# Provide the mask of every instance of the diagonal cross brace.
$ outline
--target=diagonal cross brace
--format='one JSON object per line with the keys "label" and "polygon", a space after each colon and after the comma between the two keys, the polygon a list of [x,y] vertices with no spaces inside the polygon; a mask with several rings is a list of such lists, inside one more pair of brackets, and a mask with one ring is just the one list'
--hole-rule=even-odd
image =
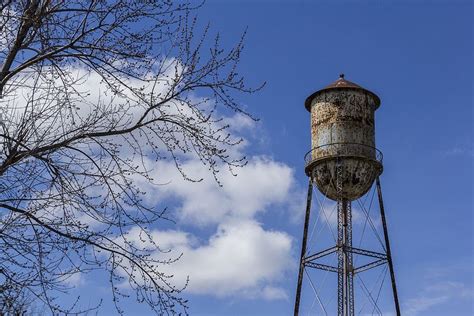
{"label": "diagonal cross brace", "polygon": [[332,246],[334,247],[329,248],[304,258],[303,262],[306,264],[307,262],[311,262],[317,259],[324,257],[337,251],[337,246]]}
{"label": "diagonal cross brace", "polygon": [[331,266],[323,264],[320,264],[312,262],[309,262],[305,264],[305,266],[322,270],[333,272],[339,272],[339,269],[336,267]]}
{"label": "diagonal cross brace", "polygon": [[387,259],[380,259],[375,261],[374,261],[354,269],[354,273],[358,273],[363,272],[370,269],[374,268],[383,264],[387,263]]}

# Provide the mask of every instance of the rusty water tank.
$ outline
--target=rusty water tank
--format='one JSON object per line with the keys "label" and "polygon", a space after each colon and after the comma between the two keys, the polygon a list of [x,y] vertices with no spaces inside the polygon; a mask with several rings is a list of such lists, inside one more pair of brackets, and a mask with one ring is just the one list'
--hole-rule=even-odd
{"label": "rusty water tank", "polygon": [[352,82],[345,80],[342,73],[338,80],[324,88],[315,92],[306,99],[305,106],[311,114],[311,136],[312,148],[305,158],[305,172],[311,177],[318,188],[324,195],[333,200],[354,200],[364,195],[370,188],[375,178],[382,173],[382,153],[375,148],[375,129],[374,114],[380,103],[379,97],[372,92]]}

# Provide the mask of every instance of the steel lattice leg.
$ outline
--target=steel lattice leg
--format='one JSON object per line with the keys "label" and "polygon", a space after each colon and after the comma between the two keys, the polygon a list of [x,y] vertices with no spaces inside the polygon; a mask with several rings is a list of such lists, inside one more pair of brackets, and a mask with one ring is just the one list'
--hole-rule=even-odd
{"label": "steel lattice leg", "polygon": [[387,226],[386,222],[384,206],[383,201],[380,180],[378,176],[376,179],[376,184],[379,203],[380,210],[383,229],[386,248],[387,261],[390,273],[392,289],[397,316],[401,316],[396,284],[392,259]]}
{"label": "steel lattice leg", "polygon": [[304,270],[304,260],[306,253],[307,236],[309,223],[311,206],[313,186],[312,185],[312,179],[310,176],[309,180],[307,196],[307,201],[305,219],[304,225],[302,245],[300,261],[299,272],[297,284],[297,288],[295,300],[294,312],[294,316],[299,316],[299,310],[301,293],[302,285]]}

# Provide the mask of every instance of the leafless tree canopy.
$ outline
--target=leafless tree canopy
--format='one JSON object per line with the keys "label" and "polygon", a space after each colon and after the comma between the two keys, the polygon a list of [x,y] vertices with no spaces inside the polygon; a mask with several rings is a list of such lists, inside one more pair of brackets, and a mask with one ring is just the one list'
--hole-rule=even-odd
{"label": "leafless tree canopy", "polygon": [[[228,134],[226,124],[218,116],[227,111],[243,112],[235,96],[256,91],[247,87],[236,71],[242,47],[242,39],[230,50],[221,49],[218,38],[210,39],[206,27],[197,34],[194,16],[199,9],[186,2],[166,1],[1,0],[0,12],[0,287],[20,288],[34,298],[43,302],[52,313],[81,312],[79,305],[63,306],[57,298],[58,291],[67,291],[69,277],[98,269],[106,272],[117,310],[122,311],[120,302],[131,292],[122,285],[127,283],[134,293],[131,298],[146,303],[159,315],[187,314],[187,304],[180,294],[183,288],[173,285],[172,276],[161,273],[160,268],[173,262],[159,260],[149,254],[160,249],[149,237],[150,224],[169,219],[164,206],[148,205],[137,183],[141,181],[152,181],[146,160],[172,159],[183,176],[187,177],[180,164],[191,156],[200,158],[203,165],[216,175],[220,166],[237,167],[245,164],[245,158],[228,155],[228,149],[240,141]],[[140,238],[146,242],[146,247],[126,235],[131,227],[141,227]]]}

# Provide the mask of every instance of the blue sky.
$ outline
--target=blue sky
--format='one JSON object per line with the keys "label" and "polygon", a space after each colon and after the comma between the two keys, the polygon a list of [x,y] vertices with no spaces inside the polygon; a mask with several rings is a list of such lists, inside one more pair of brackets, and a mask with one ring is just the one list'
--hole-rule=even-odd
{"label": "blue sky", "polygon": [[[241,191],[241,195],[213,189],[212,184],[202,189],[180,185],[172,186],[163,196],[187,215],[167,232],[183,241],[170,244],[188,251],[196,261],[195,270],[207,266],[198,257],[208,254],[229,255],[221,247],[229,246],[232,258],[227,261],[218,256],[219,263],[231,266],[241,258],[249,258],[254,266],[242,266],[242,271],[217,271],[210,281],[216,292],[207,287],[205,278],[184,295],[190,298],[190,314],[202,316],[261,315],[291,315],[297,274],[296,265],[300,249],[304,192],[307,182],[303,169],[303,156],[310,148],[309,115],[302,104],[308,95],[337,79],[339,73],[379,95],[383,103],[376,113],[376,143],[384,154],[384,172],[381,178],[401,305],[407,315],[471,315],[473,296],[473,156],[472,5],[470,1],[242,1],[225,1],[209,0],[199,12],[201,22],[211,21],[211,30],[220,32],[224,46],[231,47],[248,26],[248,31],[240,72],[252,83],[268,82],[265,89],[255,95],[242,97],[242,104],[261,121],[255,124],[233,117],[237,132],[247,139],[246,147],[239,149],[250,157],[249,169],[243,172],[237,185],[229,179],[228,185]],[[219,203],[220,216],[209,215],[216,206],[210,204],[202,223],[196,223],[195,212],[206,212],[206,205],[196,205],[196,195],[218,194],[208,201]],[[106,293],[105,286],[87,277],[76,286],[79,293]],[[141,306],[130,305],[125,307],[129,314],[147,314]],[[105,302],[100,314],[113,314],[113,308]],[[235,240],[249,243],[247,247],[237,247]],[[244,187],[251,187],[254,194],[249,196]],[[177,269],[192,269],[194,265],[183,265]],[[200,172],[198,167],[190,165],[191,171]],[[269,252],[249,253],[263,249]]]}

